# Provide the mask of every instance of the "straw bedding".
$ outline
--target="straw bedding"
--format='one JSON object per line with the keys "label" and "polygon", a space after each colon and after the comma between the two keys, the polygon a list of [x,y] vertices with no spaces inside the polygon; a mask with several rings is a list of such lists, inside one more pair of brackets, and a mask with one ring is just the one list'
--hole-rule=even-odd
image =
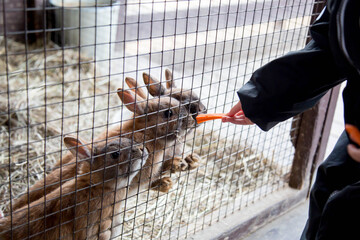
{"label": "straw bedding", "polygon": [[[44,49],[29,45],[28,50],[34,52],[27,55],[21,54],[25,49],[25,45],[7,40],[8,57],[0,57],[0,207],[5,213],[10,211],[10,193],[13,199],[26,191],[37,180],[43,178],[45,173],[51,170],[52,165],[66,152],[61,142],[64,134],[80,132],[80,136],[89,140],[98,133],[105,130],[113,114],[121,110],[120,103],[114,91],[119,87],[119,82],[111,81],[106,77],[99,77],[91,60],[84,57],[76,50],[56,50],[57,46],[51,43],[47,47],[46,55]],[[202,157],[201,166],[195,171],[172,174],[174,186],[168,195],[149,190],[127,200],[123,226],[123,239],[146,239],[177,235],[182,228],[197,221],[202,222],[205,215],[214,214],[222,206],[233,203],[235,199],[244,198],[256,189],[267,184],[277,184],[283,180],[286,175],[285,169],[248,146],[239,145],[239,139],[228,140],[216,131],[212,132],[205,128],[201,128],[195,134],[196,138],[189,136],[186,146],[186,154],[194,152]],[[5,54],[4,40],[0,38],[0,55]],[[78,65],[79,61],[88,63]]]}

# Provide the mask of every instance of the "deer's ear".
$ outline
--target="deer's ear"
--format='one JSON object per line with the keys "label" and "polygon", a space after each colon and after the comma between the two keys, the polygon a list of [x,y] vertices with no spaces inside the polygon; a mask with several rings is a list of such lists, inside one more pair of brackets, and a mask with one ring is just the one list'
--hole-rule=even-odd
{"label": "deer's ear", "polygon": [[166,83],[166,87],[169,89],[172,88],[176,88],[176,85],[175,85],[171,71],[168,69],[166,69],[165,72]]}
{"label": "deer's ear", "polygon": [[159,81],[149,75],[145,73],[143,73],[143,79],[146,86],[149,92],[152,96],[160,96],[165,94],[165,89]]}
{"label": "deer's ear", "polygon": [[132,78],[128,77],[127,78],[126,76],[125,81],[130,88],[134,88],[130,90],[132,90],[132,91],[144,100],[148,98],[147,97],[145,93],[141,88],[142,87],[139,87],[136,80]]}
{"label": "deer's ear", "polygon": [[130,111],[140,115],[144,114],[144,109],[140,103],[139,104],[138,99],[139,101],[144,100],[140,97],[136,98],[136,97],[135,93],[129,90],[126,90],[119,88],[117,93],[121,100]]}
{"label": "deer's ear", "polygon": [[65,136],[63,140],[65,145],[68,149],[75,157],[77,156],[82,159],[90,159],[91,157],[91,149],[90,144],[87,143],[80,139],[73,136]]}

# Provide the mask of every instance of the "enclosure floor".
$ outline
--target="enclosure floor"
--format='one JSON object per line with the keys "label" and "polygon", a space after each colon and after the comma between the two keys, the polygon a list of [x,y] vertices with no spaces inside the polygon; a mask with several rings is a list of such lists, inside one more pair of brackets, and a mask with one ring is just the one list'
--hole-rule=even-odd
{"label": "enclosure floor", "polygon": [[308,200],[298,205],[294,208],[288,212],[272,221],[257,231],[244,238],[243,240],[296,240],[300,239],[300,237],[306,222],[308,210]]}

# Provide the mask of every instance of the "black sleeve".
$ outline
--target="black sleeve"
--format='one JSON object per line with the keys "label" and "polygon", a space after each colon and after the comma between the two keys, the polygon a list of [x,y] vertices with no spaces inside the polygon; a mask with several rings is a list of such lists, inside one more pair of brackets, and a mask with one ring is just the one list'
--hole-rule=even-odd
{"label": "black sleeve", "polygon": [[313,39],[304,49],[295,52],[291,52],[284,56],[274,60],[254,72],[250,80],[238,91],[238,95],[242,104],[245,115],[262,129],[267,131],[278,123],[296,115],[315,105],[324,94],[330,89],[345,80],[338,71],[329,47],[327,35],[328,27],[328,13],[326,12],[322,16],[311,28],[311,32]]}

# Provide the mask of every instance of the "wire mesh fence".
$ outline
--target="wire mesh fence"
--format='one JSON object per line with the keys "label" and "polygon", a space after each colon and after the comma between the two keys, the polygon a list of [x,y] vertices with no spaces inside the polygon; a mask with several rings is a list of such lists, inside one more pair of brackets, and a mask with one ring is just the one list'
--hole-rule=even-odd
{"label": "wire mesh fence", "polygon": [[14,1],[2,0],[0,8],[0,190],[0,239],[66,239],[70,238],[81,239],[184,239],[213,223],[287,186],[294,152],[291,134],[297,127],[289,121],[280,124],[266,133],[253,126],[224,125],[220,120],[197,125],[195,118],[199,113],[227,112],[238,100],[236,90],[244,84],[256,68],[285,53],[302,48],[305,44],[315,1],[255,0],[184,1],[158,0],[108,1],[104,0],[86,1],[57,0],[43,1]]}

